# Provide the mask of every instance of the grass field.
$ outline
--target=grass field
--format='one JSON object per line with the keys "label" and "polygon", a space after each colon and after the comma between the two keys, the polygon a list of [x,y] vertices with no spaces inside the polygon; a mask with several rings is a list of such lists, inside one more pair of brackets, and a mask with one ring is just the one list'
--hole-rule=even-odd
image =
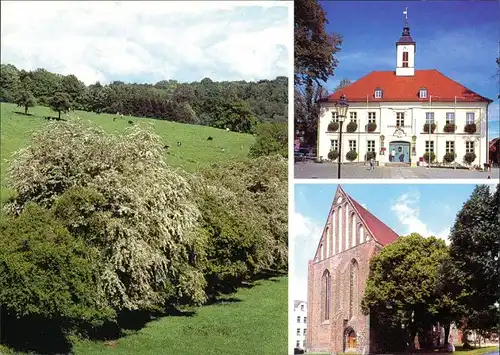
{"label": "grass field", "polygon": [[241,289],[234,294],[221,299],[220,303],[199,308],[193,317],[167,317],[151,322],[135,334],[121,338],[114,342],[105,342],[77,341],[73,347],[75,355],[105,355],[109,354],[118,355],[153,355],[164,354],[187,355],[197,354],[210,355],[275,355],[283,355],[287,353],[287,301],[288,297],[287,278],[283,277],[269,280],[258,281],[255,287]]}
{"label": "grass field", "polygon": [[[180,167],[188,171],[195,171],[198,167],[208,164],[246,157],[254,140],[252,135],[231,132],[204,126],[183,124],[166,121],[126,116],[113,122],[115,115],[105,114],[98,114],[82,111],[76,111],[68,116],[63,114],[61,118],[74,119],[78,116],[85,120],[93,122],[109,132],[124,132],[125,128],[130,127],[129,120],[134,122],[145,121],[153,124],[156,132],[162,138],[165,145],[169,145],[169,150],[165,152],[168,164],[175,167]],[[58,115],[47,107],[39,106],[29,109],[30,116],[24,116],[24,109],[8,103],[1,103],[0,127],[1,131],[0,145],[1,157],[1,201],[5,201],[11,193],[6,189],[5,180],[5,172],[8,165],[7,161],[15,151],[28,145],[32,132],[44,126],[48,121],[42,117]],[[177,146],[178,141],[182,142],[182,146]],[[211,136],[214,140],[206,140]]]}

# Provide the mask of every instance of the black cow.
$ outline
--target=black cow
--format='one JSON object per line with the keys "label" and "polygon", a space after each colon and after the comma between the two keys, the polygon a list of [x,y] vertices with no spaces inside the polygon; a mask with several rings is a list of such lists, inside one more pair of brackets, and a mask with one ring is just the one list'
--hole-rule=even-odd
{"label": "black cow", "polygon": [[213,137],[208,137],[207,140],[211,140],[209,141],[213,140]]}
{"label": "black cow", "polygon": [[133,121],[129,120],[128,123],[132,125],[133,123]]}
{"label": "black cow", "polygon": [[177,146],[181,146],[182,144],[182,142],[178,141],[177,144]]}

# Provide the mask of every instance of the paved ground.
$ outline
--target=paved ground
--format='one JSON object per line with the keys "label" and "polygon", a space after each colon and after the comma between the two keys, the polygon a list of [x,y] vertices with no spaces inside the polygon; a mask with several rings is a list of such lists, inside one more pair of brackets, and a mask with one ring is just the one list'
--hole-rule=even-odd
{"label": "paved ground", "polygon": [[[500,178],[500,168],[493,168],[492,172],[472,171],[460,169],[435,168],[417,167],[377,167],[372,171],[369,170],[369,166],[343,164],[341,170],[341,178],[344,179],[487,179],[489,175],[493,182],[498,182]],[[338,172],[336,163],[326,163],[320,164],[312,162],[295,163],[294,174],[295,179],[336,179]]]}

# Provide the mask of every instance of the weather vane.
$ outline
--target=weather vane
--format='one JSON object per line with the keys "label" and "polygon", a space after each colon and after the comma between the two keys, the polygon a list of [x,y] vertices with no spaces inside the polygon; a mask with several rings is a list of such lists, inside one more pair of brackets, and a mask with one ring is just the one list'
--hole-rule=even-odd
{"label": "weather vane", "polygon": [[406,6],[405,11],[403,11],[404,16],[405,14],[405,20],[407,24],[408,22],[408,9]]}

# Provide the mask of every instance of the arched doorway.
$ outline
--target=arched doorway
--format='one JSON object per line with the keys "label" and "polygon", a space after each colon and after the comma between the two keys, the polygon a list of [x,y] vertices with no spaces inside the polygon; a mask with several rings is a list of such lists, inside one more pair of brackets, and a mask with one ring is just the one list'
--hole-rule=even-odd
{"label": "arched doorway", "polygon": [[352,327],[349,327],[345,329],[344,333],[344,337],[343,351],[346,352],[354,352],[356,349],[358,345],[357,340],[357,335],[355,331]]}
{"label": "arched doorway", "polygon": [[410,163],[410,144],[409,142],[401,141],[393,141],[389,143],[389,158],[390,162],[406,163]]}

